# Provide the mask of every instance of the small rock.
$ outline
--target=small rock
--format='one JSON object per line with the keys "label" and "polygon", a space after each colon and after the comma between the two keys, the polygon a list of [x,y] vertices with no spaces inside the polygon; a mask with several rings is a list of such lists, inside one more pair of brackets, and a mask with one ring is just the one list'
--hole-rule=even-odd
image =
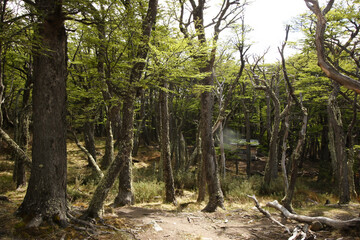
{"label": "small rock", "polygon": [[310,227],[311,230],[314,231],[318,231],[322,229],[323,229],[323,224],[318,221],[316,221],[312,223]]}
{"label": "small rock", "polygon": [[151,224],[152,224],[154,229],[156,232],[163,231],[163,229],[154,221],[152,221]]}

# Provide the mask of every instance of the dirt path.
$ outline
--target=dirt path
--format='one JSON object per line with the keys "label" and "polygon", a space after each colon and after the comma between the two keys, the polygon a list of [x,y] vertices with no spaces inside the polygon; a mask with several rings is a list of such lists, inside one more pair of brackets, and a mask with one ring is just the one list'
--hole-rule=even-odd
{"label": "dirt path", "polygon": [[222,211],[213,213],[191,212],[186,213],[182,212],[178,213],[137,207],[126,207],[115,209],[114,213],[120,217],[131,221],[134,227],[133,230],[137,239],[146,240],[159,239],[197,239],[210,240],[247,239],[287,239],[287,235],[283,233],[283,229],[272,225],[270,221],[264,218],[256,212],[248,212],[243,210],[227,211]]}

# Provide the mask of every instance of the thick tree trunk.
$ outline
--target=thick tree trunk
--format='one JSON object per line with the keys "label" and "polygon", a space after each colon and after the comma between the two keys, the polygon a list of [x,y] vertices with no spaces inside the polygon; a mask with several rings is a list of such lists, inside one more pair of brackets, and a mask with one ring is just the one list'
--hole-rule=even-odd
{"label": "thick tree trunk", "polygon": [[[170,149],[169,128],[169,123],[168,100],[168,95],[166,91],[160,90],[159,103],[160,101],[161,133],[161,159],[163,166],[163,173],[165,185],[165,202],[170,203],[177,204],[176,197],[175,199],[175,194],[173,174],[171,163]],[[165,82],[162,87],[166,88],[169,86]]]}
{"label": "thick tree trunk", "polygon": [[66,194],[67,163],[66,148],[66,53],[66,35],[64,25],[64,15],[62,11],[62,1],[37,0],[35,5],[38,11],[35,13],[40,13],[39,19],[40,23],[37,26],[37,35],[40,46],[34,56],[34,78],[33,101],[33,131],[32,164],[30,179],[25,198],[17,211],[20,216],[33,218],[27,225],[31,227],[40,225],[43,220],[50,222],[55,222],[61,225],[66,222],[67,205]]}
{"label": "thick tree trunk", "polygon": [[341,204],[350,202],[350,196],[348,171],[348,167],[345,143],[345,135],[343,129],[342,119],[341,112],[337,104],[336,96],[338,95],[339,89],[339,85],[334,82],[334,89],[329,97],[328,104],[329,128],[329,134],[330,144],[329,148],[332,153],[331,156],[335,160],[337,172],[336,174],[338,186],[339,202]]}
{"label": "thick tree trunk", "polygon": [[119,190],[117,195],[114,201],[114,206],[119,206],[132,205],[134,202],[134,197],[132,185],[132,160],[133,136],[134,108],[134,96],[130,96],[123,102],[123,120],[121,136],[120,147],[119,151],[121,154],[121,161],[123,166],[120,170],[119,179]]}

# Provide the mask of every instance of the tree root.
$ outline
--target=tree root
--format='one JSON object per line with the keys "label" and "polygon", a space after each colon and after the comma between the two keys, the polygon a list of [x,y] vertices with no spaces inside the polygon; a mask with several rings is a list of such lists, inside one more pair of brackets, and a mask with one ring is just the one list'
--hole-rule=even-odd
{"label": "tree root", "polygon": [[[71,215],[73,214],[68,213],[67,216],[71,221],[72,222],[71,227],[78,231],[85,232],[89,237],[97,239],[96,236],[101,235],[110,234],[114,234],[114,232],[121,232],[126,233],[132,235],[135,240],[137,238],[136,237],[134,233],[130,230],[116,228],[116,227],[106,223],[105,222],[102,218],[99,218],[97,222],[96,219],[92,218],[87,218],[87,220],[80,219],[73,216]],[[102,225],[97,225],[97,224],[101,224]]]}

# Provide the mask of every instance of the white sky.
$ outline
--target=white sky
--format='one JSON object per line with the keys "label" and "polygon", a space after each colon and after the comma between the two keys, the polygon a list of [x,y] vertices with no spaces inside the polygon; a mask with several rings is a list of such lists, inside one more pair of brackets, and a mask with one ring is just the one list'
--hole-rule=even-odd
{"label": "white sky", "polygon": [[[304,1],[305,0],[251,0],[250,5],[246,7],[245,18],[245,24],[250,25],[253,30],[249,36],[250,41],[254,43],[250,49],[250,53],[254,53],[261,56],[269,46],[270,48],[265,58],[266,62],[273,62],[280,58],[277,48],[281,45],[285,37],[285,25],[291,23],[291,19],[308,10]],[[289,33],[289,41],[295,40],[297,38],[301,37],[301,34]],[[285,51],[285,55],[290,55],[295,52],[288,47]]]}

